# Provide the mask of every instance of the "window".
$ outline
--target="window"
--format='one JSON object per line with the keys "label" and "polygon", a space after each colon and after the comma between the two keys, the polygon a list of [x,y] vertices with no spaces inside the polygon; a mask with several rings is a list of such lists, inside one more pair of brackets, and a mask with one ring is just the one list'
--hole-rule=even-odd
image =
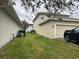
{"label": "window", "polygon": [[75,32],[79,32],[79,28],[75,28]]}

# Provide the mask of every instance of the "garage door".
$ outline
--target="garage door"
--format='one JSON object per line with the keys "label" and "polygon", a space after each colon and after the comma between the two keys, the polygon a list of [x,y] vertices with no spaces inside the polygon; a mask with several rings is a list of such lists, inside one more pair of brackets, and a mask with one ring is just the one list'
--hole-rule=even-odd
{"label": "garage door", "polygon": [[56,38],[63,38],[63,35],[65,30],[69,30],[77,26],[65,25],[56,25]]}

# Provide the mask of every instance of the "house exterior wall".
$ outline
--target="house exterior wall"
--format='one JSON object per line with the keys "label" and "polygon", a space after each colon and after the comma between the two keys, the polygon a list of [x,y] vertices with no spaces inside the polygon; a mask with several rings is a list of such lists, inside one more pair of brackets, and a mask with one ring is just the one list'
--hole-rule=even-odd
{"label": "house exterior wall", "polygon": [[[51,22],[42,26],[40,25],[39,24],[49,19],[46,15],[39,15],[35,21],[33,23],[33,29],[36,30],[37,33],[47,37],[53,38],[54,34],[54,24],[51,23]],[[43,20],[42,18],[43,16]],[[52,25],[52,26],[51,27],[51,25]],[[51,29],[50,30],[50,28],[51,28]],[[53,34],[52,35],[52,33],[53,33]],[[49,36],[49,34],[50,34],[50,35]]]}
{"label": "house exterior wall", "polygon": [[1,47],[7,43],[13,38],[13,33],[14,35],[15,36],[18,30],[21,29],[22,29],[12,18],[3,11],[0,9],[0,47]]}
{"label": "house exterior wall", "polygon": [[47,37],[52,38],[53,38],[55,34],[54,30],[55,32],[55,24],[51,22],[49,22],[47,23],[49,24],[39,25],[40,29],[38,30],[40,31],[39,34],[40,34]]}
{"label": "house exterior wall", "polygon": [[[37,31],[38,33],[39,31],[39,24],[49,19],[48,18],[48,17],[44,15],[39,15],[33,23],[33,29]],[[40,18],[44,17],[43,18],[43,19]]]}
{"label": "house exterior wall", "polygon": [[[39,18],[42,16],[39,16],[35,21],[33,25],[33,29],[36,30],[37,33],[44,36],[51,38],[63,38],[64,31],[67,30],[71,29],[75,27],[78,27],[79,26],[79,22],[75,22],[61,21],[53,21],[53,20],[48,22],[41,25],[38,24],[41,23],[41,19]],[[48,19],[48,17],[47,19],[45,15],[45,20]],[[43,21],[42,20],[42,22],[43,22]]]}

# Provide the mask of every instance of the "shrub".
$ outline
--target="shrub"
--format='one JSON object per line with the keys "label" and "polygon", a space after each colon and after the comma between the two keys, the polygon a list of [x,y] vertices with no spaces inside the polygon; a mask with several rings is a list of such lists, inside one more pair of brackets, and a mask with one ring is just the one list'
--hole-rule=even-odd
{"label": "shrub", "polygon": [[31,30],[31,33],[36,34],[36,31],[35,30]]}

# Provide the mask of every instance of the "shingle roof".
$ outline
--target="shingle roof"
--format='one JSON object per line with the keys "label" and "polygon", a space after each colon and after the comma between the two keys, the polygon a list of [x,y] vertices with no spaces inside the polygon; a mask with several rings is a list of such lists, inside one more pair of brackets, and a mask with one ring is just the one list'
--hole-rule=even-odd
{"label": "shingle roof", "polygon": [[57,19],[59,18],[52,19],[54,18],[50,19],[49,19],[39,24],[40,25],[46,24],[47,22],[54,21],[66,22],[74,22],[79,23],[79,19],[71,18],[62,18],[62,20]]}
{"label": "shingle roof", "polygon": [[34,22],[39,15],[50,15],[48,14],[52,15],[57,16],[62,16],[69,17],[69,15],[61,14],[55,14],[47,12],[39,12],[36,16],[33,21]]}
{"label": "shingle roof", "polygon": [[[78,22],[79,23],[79,19],[76,19],[76,18],[70,18],[69,15],[64,15],[64,14],[53,14],[52,12],[50,15],[53,15],[57,17],[54,17],[50,19],[50,18],[47,20],[41,23],[39,25],[41,25],[51,21],[61,21],[64,22],[65,20],[66,22]],[[33,22],[37,19],[38,16],[40,15],[49,15],[49,13],[48,12],[42,12],[37,14],[37,16],[34,18]],[[57,20],[55,19],[55,20],[53,20],[53,18],[58,18],[57,16],[65,16],[65,17],[61,17],[62,20],[59,20],[58,19]],[[60,18],[60,17],[59,18]]]}

